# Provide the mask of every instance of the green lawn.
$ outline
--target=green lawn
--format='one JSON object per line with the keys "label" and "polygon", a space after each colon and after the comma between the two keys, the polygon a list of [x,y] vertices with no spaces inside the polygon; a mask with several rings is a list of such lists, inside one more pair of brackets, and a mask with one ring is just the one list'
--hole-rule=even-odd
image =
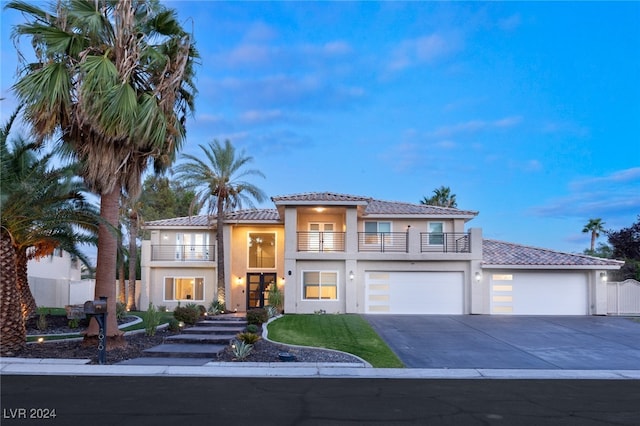
{"label": "green lawn", "polygon": [[378,368],[401,368],[405,366],[364,319],[358,315],[352,314],[311,314],[307,315],[299,314],[290,314],[282,317],[268,324],[268,339],[279,342],[300,345],[334,349],[350,353],[359,356]]}

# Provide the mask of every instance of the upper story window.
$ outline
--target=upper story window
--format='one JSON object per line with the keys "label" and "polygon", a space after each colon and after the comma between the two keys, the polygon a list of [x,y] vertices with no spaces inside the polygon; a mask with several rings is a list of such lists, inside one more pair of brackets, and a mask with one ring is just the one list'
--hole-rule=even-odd
{"label": "upper story window", "polygon": [[444,245],[444,222],[428,222],[428,230],[429,236],[428,243],[431,245]]}
{"label": "upper story window", "polygon": [[385,222],[367,221],[364,223],[365,239],[365,244],[380,244],[380,234],[391,233],[391,222]]}
{"label": "upper story window", "polygon": [[276,268],[276,233],[262,233],[250,232],[248,235],[248,268]]}

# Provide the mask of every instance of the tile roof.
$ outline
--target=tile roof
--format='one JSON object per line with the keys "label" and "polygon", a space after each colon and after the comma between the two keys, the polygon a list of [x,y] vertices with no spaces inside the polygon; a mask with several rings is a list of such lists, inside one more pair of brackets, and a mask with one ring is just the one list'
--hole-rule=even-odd
{"label": "tile roof", "polygon": [[372,199],[370,197],[366,197],[343,194],[328,192],[310,192],[308,193],[303,193],[271,197],[272,201],[276,203],[284,201],[305,202],[355,202],[362,201],[366,202]]}
{"label": "tile roof", "polygon": [[487,239],[483,239],[483,263],[486,265],[512,265],[535,266],[621,266],[624,262],[616,260],[600,258],[581,254],[574,254],[555,251],[548,249],[527,246],[511,243]]}
{"label": "tile roof", "polygon": [[[241,210],[228,213],[225,221],[239,221],[254,222],[259,221],[280,222],[280,218],[277,209],[249,209],[245,210]],[[216,216],[212,215],[210,218],[206,215],[199,215],[195,216],[191,216],[158,220],[144,223],[146,227],[193,226],[206,226],[215,225]]]}
{"label": "tile roof", "polygon": [[377,200],[370,197],[366,197],[328,192],[313,192],[309,193],[304,193],[272,197],[272,201],[277,204],[281,204],[289,202],[296,203],[329,203],[344,202],[350,204],[356,203],[366,205],[364,215],[423,215],[427,216],[438,215],[465,216],[476,216],[479,212],[459,209],[401,202]]}
{"label": "tile roof", "polygon": [[379,214],[396,215],[443,215],[466,216],[474,216],[479,213],[472,211],[460,210],[455,208],[451,208],[428,205],[399,202],[376,200],[371,199],[367,206],[364,213],[367,215]]}

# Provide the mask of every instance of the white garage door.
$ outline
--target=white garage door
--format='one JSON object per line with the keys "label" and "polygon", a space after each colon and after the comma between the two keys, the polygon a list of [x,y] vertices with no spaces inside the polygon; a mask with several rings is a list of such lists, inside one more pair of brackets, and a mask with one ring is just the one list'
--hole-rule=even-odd
{"label": "white garage door", "polygon": [[588,311],[588,295],[586,274],[582,273],[528,273],[511,272],[491,274],[491,314],[532,315],[586,315]]}
{"label": "white garage door", "polygon": [[370,313],[411,314],[463,314],[463,272],[366,272],[365,277],[366,292],[365,297],[365,312]]}

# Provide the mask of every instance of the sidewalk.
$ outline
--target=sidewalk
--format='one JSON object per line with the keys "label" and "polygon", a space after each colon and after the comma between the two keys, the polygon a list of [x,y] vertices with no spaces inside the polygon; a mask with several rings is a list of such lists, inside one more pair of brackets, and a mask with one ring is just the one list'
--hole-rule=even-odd
{"label": "sidewalk", "polygon": [[202,366],[138,365],[89,365],[89,360],[75,359],[0,358],[0,375],[63,375],[86,376],[154,376],[177,377],[266,377],[307,378],[311,377],[334,378],[378,378],[401,379],[566,379],[615,380],[640,380],[640,370],[568,370],[556,369],[552,370],[534,369],[407,369],[370,368],[361,363],[294,363],[210,362]]}

